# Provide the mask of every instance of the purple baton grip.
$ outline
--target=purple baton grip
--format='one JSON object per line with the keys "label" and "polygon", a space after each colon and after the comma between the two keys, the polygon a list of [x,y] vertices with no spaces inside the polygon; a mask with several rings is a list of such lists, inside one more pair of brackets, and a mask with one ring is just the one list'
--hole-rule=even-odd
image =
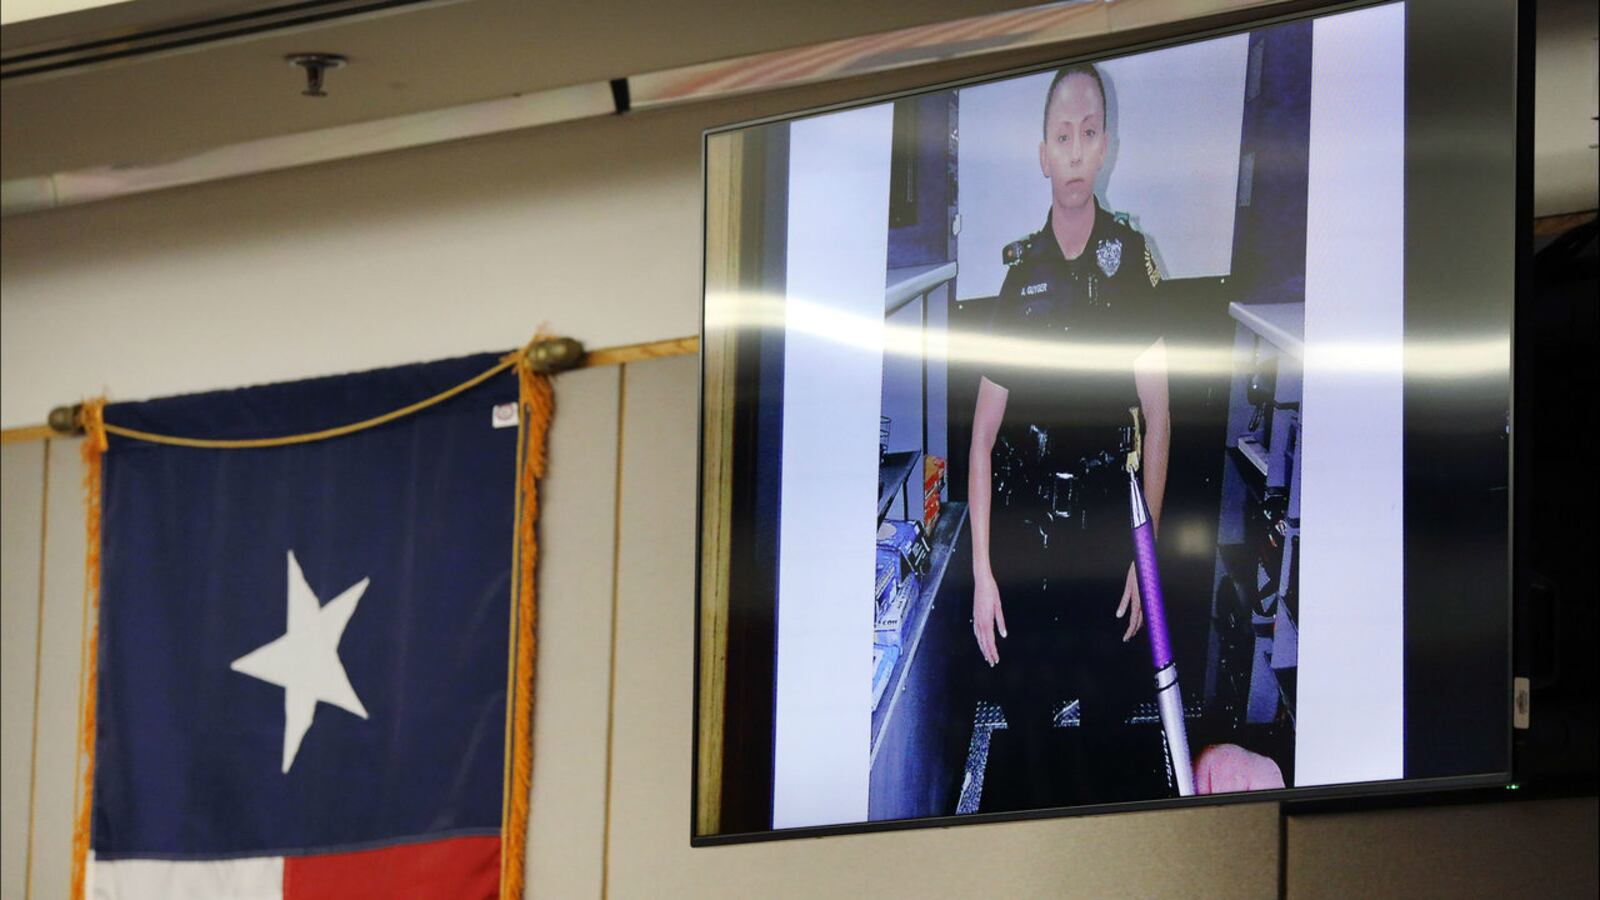
{"label": "purple baton grip", "polygon": [[1136,474],[1129,472],[1130,508],[1136,573],[1150,645],[1155,676],[1156,698],[1176,788],[1180,796],[1191,796],[1194,789],[1186,728],[1176,668],[1173,663],[1163,595],[1157,563],[1153,526]]}
{"label": "purple baton grip", "polygon": [[1145,621],[1149,636],[1153,667],[1158,670],[1170,664],[1172,659],[1168,629],[1164,609],[1164,599],[1156,559],[1156,551],[1152,525],[1146,522],[1134,529],[1133,534],[1137,577]]}
{"label": "purple baton grip", "polygon": [[1147,522],[1133,529],[1133,560],[1134,570],[1139,573],[1139,598],[1144,604],[1144,626],[1150,629],[1150,662],[1159,670],[1173,661],[1173,643],[1166,633],[1166,608],[1162,604],[1162,577],[1155,567],[1155,533]]}
{"label": "purple baton grip", "polygon": [[1158,671],[1172,662],[1169,634],[1164,609],[1164,600],[1157,563],[1155,540],[1147,507],[1136,477],[1130,474],[1130,503],[1132,518],[1136,573],[1145,622],[1149,635],[1153,666]]}

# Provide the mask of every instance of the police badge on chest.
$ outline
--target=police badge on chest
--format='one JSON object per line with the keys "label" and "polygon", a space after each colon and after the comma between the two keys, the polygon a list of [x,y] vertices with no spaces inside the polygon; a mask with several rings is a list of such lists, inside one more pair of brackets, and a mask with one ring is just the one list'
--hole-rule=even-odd
{"label": "police badge on chest", "polygon": [[1113,238],[1100,241],[1096,249],[1096,260],[1100,269],[1107,278],[1113,277],[1120,267],[1122,255],[1122,243],[1120,239]]}

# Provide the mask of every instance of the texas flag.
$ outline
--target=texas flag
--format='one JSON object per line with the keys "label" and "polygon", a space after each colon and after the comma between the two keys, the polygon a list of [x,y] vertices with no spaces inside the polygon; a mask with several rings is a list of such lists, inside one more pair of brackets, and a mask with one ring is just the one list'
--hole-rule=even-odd
{"label": "texas flag", "polygon": [[[511,805],[508,729],[513,682],[515,512],[519,438],[517,373],[507,370],[437,405],[379,426],[322,441],[251,449],[195,449],[112,435],[103,458],[101,572],[91,818],[85,893],[96,898],[468,898],[500,895],[503,855],[523,850],[501,846]],[[235,439],[305,434],[373,417],[430,398],[495,366],[496,356],[480,356],[325,379],[108,407],[107,424],[163,435]]]}

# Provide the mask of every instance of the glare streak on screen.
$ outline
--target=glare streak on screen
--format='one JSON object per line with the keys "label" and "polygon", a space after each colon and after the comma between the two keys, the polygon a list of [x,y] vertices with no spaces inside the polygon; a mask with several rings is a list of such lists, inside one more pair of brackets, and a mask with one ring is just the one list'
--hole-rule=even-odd
{"label": "glare streak on screen", "polygon": [[[1295,784],[1299,786],[1402,778],[1403,774],[1403,574],[1402,391],[1404,192],[1404,5],[1395,4],[1317,20],[1314,25],[1308,206],[1305,324],[1301,606]],[[1342,364],[1336,349],[1361,346],[1362,366]]]}
{"label": "glare streak on screen", "polygon": [[878,422],[883,361],[883,329],[893,106],[880,105],[802,120],[791,124],[786,294],[789,319],[820,307],[861,323],[847,341],[789,320],[785,340],[774,762],[773,826],[778,828],[866,821],[867,815],[870,732],[872,606],[859,599],[873,595],[878,463]]}

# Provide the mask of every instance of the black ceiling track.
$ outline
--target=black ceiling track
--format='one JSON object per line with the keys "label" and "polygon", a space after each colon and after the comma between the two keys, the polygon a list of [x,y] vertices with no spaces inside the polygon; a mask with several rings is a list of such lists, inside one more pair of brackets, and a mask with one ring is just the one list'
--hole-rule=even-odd
{"label": "black ceiling track", "polygon": [[176,51],[202,45],[241,39],[336,20],[392,11],[405,7],[440,4],[440,0],[304,0],[294,3],[179,24],[139,30],[86,40],[59,42],[57,46],[35,45],[0,57],[0,80],[8,80]]}

